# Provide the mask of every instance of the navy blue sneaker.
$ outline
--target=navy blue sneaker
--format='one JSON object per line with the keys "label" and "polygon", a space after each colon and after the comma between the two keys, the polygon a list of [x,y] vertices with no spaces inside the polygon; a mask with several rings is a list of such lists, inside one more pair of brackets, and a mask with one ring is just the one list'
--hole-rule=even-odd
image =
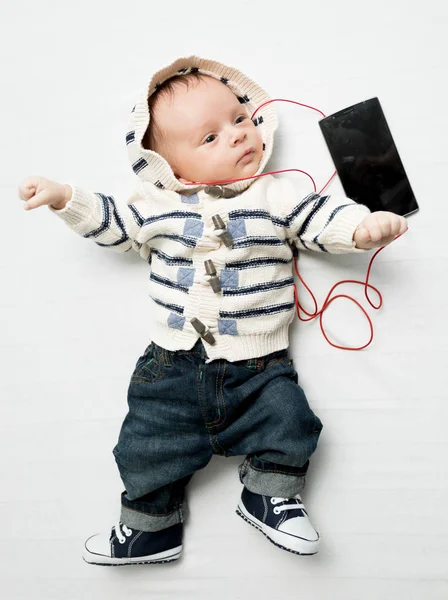
{"label": "navy blue sneaker", "polygon": [[120,522],[112,528],[110,533],[102,533],[91,536],[85,543],[83,558],[87,563],[106,566],[171,562],[179,558],[182,550],[182,522],[156,532],[144,532],[129,528]]}
{"label": "navy blue sneaker", "polygon": [[265,535],[275,545],[285,550],[302,555],[311,555],[318,553],[319,535],[312,525],[299,495],[292,498],[271,497],[252,493],[245,486],[236,511],[238,515]]}

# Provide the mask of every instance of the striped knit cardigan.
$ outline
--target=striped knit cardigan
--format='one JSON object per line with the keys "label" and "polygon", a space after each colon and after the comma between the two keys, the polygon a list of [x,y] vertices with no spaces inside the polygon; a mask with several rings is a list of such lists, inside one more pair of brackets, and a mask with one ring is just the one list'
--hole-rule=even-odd
{"label": "striped knit cardigan", "polygon": [[[149,287],[154,323],[151,339],[168,350],[189,349],[200,337],[189,321],[195,317],[208,327],[215,339],[215,344],[206,343],[209,360],[223,358],[232,361],[261,356],[288,346],[288,328],[294,316],[292,242],[297,248],[336,253],[357,251],[352,240],[354,231],[369,210],[347,199],[312,194],[298,199],[295,186],[288,180],[266,176],[258,180],[242,193],[232,198],[214,198],[202,190],[190,196],[141,184],[141,194],[128,205],[104,194],[88,192],[73,185],[73,197],[63,211],[55,211],[78,233],[102,246],[118,251],[136,250],[151,263]],[[221,291],[213,292],[203,262],[212,259],[219,278]],[[215,229],[212,219],[216,214],[221,217],[232,240],[231,248],[225,245]]]}
{"label": "striped knit cardigan", "polygon": [[[269,97],[262,89],[235,69],[197,57],[177,60],[156,74],[131,112],[131,128],[126,137],[132,167],[140,180],[132,197],[126,203],[106,194],[90,192],[72,184],[72,196],[65,209],[53,211],[76,232],[103,247],[122,252],[134,249],[150,264],[149,294],[153,319],[152,340],[168,350],[190,349],[200,336],[193,324],[199,322],[208,332],[203,338],[209,361],[221,358],[236,361],[264,355],[288,347],[288,328],[294,316],[292,243],[296,248],[332,253],[359,252],[353,241],[354,231],[369,212],[367,208],[346,198],[299,193],[290,179],[270,176],[223,186],[232,194],[231,198],[215,197],[216,189],[200,186],[192,190],[178,182],[164,158],[143,148],[141,142],[149,121],[147,98],[160,82],[176,74],[196,70],[218,78],[235,92],[242,103],[247,102],[251,111]],[[258,172],[262,171],[270,155],[276,118],[269,104],[257,120],[266,150]],[[215,228],[217,215],[224,223],[227,240],[222,236],[223,230]],[[207,274],[205,262],[211,260],[217,276]]]}

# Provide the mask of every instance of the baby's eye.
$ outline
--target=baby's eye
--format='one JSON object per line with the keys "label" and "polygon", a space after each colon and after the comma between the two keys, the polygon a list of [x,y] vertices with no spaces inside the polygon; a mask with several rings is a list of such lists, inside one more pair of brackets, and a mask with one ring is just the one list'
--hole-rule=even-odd
{"label": "baby's eye", "polygon": [[209,135],[205,140],[205,143],[210,143],[214,141],[216,137],[214,134]]}
{"label": "baby's eye", "polygon": [[236,122],[237,124],[240,123],[246,119],[246,117],[242,115],[241,115],[237,117]]}

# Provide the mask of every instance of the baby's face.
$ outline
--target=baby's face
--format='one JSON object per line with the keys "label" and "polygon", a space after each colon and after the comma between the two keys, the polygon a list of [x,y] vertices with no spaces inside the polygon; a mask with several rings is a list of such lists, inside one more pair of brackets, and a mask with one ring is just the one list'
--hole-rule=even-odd
{"label": "baby's face", "polygon": [[255,174],[261,161],[263,143],[261,137],[246,110],[229,88],[220,81],[208,77],[193,83],[190,87],[180,86],[176,89],[174,97],[164,97],[157,106],[157,120],[159,129],[163,130],[163,137],[154,149],[164,157],[172,167],[176,176],[182,183],[224,181],[231,179],[249,177]]}

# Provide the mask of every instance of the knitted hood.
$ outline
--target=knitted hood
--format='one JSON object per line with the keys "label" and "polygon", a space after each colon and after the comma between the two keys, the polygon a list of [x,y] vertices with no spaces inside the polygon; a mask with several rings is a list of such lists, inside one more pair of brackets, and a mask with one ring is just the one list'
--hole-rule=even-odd
{"label": "knitted hood", "polygon": [[[250,115],[262,104],[270,99],[265,91],[241,72],[233,68],[211,60],[191,56],[186,58],[179,58],[168,66],[156,72],[150,81],[148,87],[140,96],[136,104],[132,110],[130,124],[126,139],[129,157],[133,170],[143,181],[151,183],[158,187],[175,191],[179,193],[190,193],[199,189],[204,186],[194,187],[190,185],[184,185],[176,178],[168,162],[159,154],[142,146],[142,141],[150,120],[147,98],[157,90],[160,84],[173,76],[198,72],[215,78],[226,84],[238,98],[241,104],[246,104]],[[277,126],[277,118],[273,106],[270,104],[259,110],[253,120],[258,127],[263,141],[263,156],[256,174],[261,174],[272,152],[274,132]],[[238,193],[248,188],[254,180],[226,184],[224,187]]]}

